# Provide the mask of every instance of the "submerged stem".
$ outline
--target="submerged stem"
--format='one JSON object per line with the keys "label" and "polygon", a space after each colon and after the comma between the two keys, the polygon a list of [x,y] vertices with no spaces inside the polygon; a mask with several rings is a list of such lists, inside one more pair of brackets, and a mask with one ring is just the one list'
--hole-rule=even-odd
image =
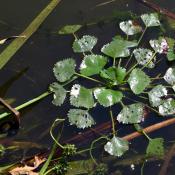
{"label": "submerged stem", "polygon": [[110,114],[112,126],[112,133],[114,137],[116,133],[114,120],[113,115],[111,108],[110,109]]}
{"label": "submerged stem", "polygon": [[91,144],[89,152],[91,158],[93,162],[97,165],[98,165],[98,164],[94,158],[92,154],[92,150],[95,143],[102,139],[104,139],[108,140],[107,136],[102,136],[94,140]]}

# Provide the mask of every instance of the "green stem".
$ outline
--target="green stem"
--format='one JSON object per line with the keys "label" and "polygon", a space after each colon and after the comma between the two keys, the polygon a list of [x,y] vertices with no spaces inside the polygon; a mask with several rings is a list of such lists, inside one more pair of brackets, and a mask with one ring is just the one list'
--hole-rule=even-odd
{"label": "green stem", "polygon": [[149,134],[146,134],[146,132],[142,130],[143,135],[149,140],[153,140],[147,135]]}
{"label": "green stem", "polygon": [[120,58],[118,64],[118,68],[121,67],[122,58]]}
{"label": "green stem", "polygon": [[147,29],[147,28],[146,26],[142,34],[139,39],[138,44],[139,45]]}
{"label": "green stem", "polygon": [[95,143],[102,139],[104,139],[108,140],[109,139],[105,136],[103,136],[99,137],[99,138],[94,140],[91,144],[89,152],[91,158],[93,162],[97,165],[98,165],[98,164],[94,158],[92,154],[92,150]]}
{"label": "green stem", "polygon": [[113,114],[111,108],[110,110],[110,114],[112,126],[112,133],[114,137],[116,133],[115,127],[115,124]]}
{"label": "green stem", "polygon": [[[15,108],[16,110],[20,110],[33,104],[34,103],[35,103],[44,98],[48,96],[54,92],[52,92],[47,91],[43,93],[37,97],[24,103],[20,105]],[[0,115],[0,120],[4,119],[5,117],[10,116],[11,113],[9,112],[5,112],[1,114]],[[73,77],[72,79],[61,85],[64,86],[65,86],[69,84],[77,78],[78,77]]]}
{"label": "green stem", "polygon": [[136,63],[135,65],[130,68],[127,72],[125,77],[137,66],[140,64]]}
{"label": "green stem", "polygon": [[[51,170],[52,171],[48,170],[45,174],[45,172],[47,169],[50,163],[55,152],[57,148],[57,142],[58,141],[54,142],[54,144],[47,160],[41,169],[39,173],[39,175],[44,175],[49,174],[47,173],[53,171]],[[58,119],[56,120],[55,120],[51,127],[50,131],[51,132],[52,132],[51,129],[52,130],[55,125],[55,124],[58,120],[60,124],[62,121],[63,123],[64,119]],[[54,141],[57,140],[59,140],[60,137],[62,132],[59,132],[57,138],[55,139],[54,137]]]}
{"label": "green stem", "polygon": [[102,82],[93,78],[83,75],[84,74],[75,73],[76,76],[77,74],[77,76],[85,78],[90,80],[96,82],[103,84],[106,84]]}
{"label": "green stem", "polygon": [[[46,97],[51,94],[53,93],[51,92],[47,91],[45,92],[39,96],[22,104],[14,108],[17,110],[20,110],[31,105],[32,104]],[[5,112],[1,114],[0,115],[0,120],[1,120],[10,115],[12,113],[10,112]]]}
{"label": "green stem", "polygon": [[52,125],[50,129],[50,134],[55,143],[62,149],[64,149],[64,146],[60,144],[57,140],[53,135],[53,130],[57,122],[60,122],[58,123],[63,122],[66,120],[64,119],[56,119]]}
{"label": "green stem", "polygon": [[154,52],[154,53],[150,59],[141,69],[142,70],[147,66],[148,66],[150,62],[154,59],[157,53],[158,52]]}
{"label": "green stem", "polygon": [[115,67],[116,63],[116,58],[113,58],[113,67]]}
{"label": "green stem", "polygon": [[[139,45],[147,29],[147,27],[145,27],[145,28],[137,43],[137,47]],[[133,51],[130,57],[125,66],[126,67],[127,67],[133,56]]]}

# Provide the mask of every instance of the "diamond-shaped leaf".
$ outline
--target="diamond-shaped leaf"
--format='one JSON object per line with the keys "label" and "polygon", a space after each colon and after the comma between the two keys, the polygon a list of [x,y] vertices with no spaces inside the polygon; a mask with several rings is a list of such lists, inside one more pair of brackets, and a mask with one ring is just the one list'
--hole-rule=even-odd
{"label": "diamond-shaped leaf", "polygon": [[64,86],[62,86],[55,82],[56,83],[52,83],[49,87],[50,91],[53,92],[54,92],[53,99],[52,103],[57,106],[61,106],[63,104],[66,97],[66,90],[62,87]]}
{"label": "diamond-shaped leaf", "polygon": [[168,61],[174,61],[175,59],[175,53],[174,48],[169,48],[168,50],[167,57]]}
{"label": "diamond-shaped leaf", "polygon": [[148,75],[146,75],[143,71],[138,68],[135,69],[131,71],[133,72],[131,72],[129,77],[128,82],[132,91],[134,92],[132,93],[138,94],[142,93],[145,89],[150,83],[151,81]]}
{"label": "diamond-shaped leaf", "polygon": [[128,57],[130,54],[130,52],[128,48],[137,46],[137,42],[125,41],[126,40],[115,38],[117,39],[115,39],[109,43],[103,46],[101,50],[101,52],[102,52],[107,55],[113,58],[124,57]]}
{"label": "diamond-shaped leaf", "polygon": [[168,68],[168,69],[165,74],[164,77],[165,81],[169,84],[171,85],[175,85],[175,67],[172,67]]}
{"label": "diamond-shaped leaf", "polygon": [[155,67],[155,63],[154,65],[153,61],[151,61],[153,54],[153,52],[151,50],[142,48],[138,48],[140,49],[135,49],[133,52],[134,55],[137,61],[140,65],[144,65],[149,68],[153,68]]}
{"label": "diamond-shaped leaf", "polygon": [[98,74],[100,72],[107,62],[107,58],[103,56],[99,55],[89,55],[85,56],[83,61],[82,62],[80,66],[80,70],[81,74],[88,76],[95,75],[93,74]]}
{"label": "diamond-shaped leaf", "polygon": [[62,34],[64,35],[65,34],[72,34],[78,31],[82,26],[83,25],[67,25],[63,27],[59,30],[59,32],[57,33]]}
{"label": "diamond-shaped leaf", "polygon": [[119,157],[123,155],[129,148],[129,144],[128,141],[121,139],[123,138],[116,137],[114,136],[111,140],[106,143],[104,147],[104,150],[110,154],[111,155],[113,155]]}
{"label": "diamond-shaped leaf", "polygon": [[175,114],[175,100],[171,98],[164,100],[163,102],[159,107],[159,113],[164,116],[169,115]]}
{"label": "diamond-shaped leaf", "polygon": [[73,86],[70,93],[71,97],[70,95],[70,101],[71,105],[76,106],[74,107],[79,107],[92,108],[94,105],[94,101],[92,91],[91,89],[87,89],[83,87],[78,84],[77,84],[73,85]]}
{"label": "diamond-shaped leaf", "polygon": [[69,58],[67,59],[66,59],[62,61],[58,61],[54,66],[53,71],[55,76],[58,81],[63,82],[67,81],[68,80],[72,77],[75,72],[75,67],[76,65],[74,59],[70,58]]}
{"label": "diamond-shaped leaf", "polygon": [[150,40],[149,42],[151,46],[154,50],[156,52],[162,54],[163,53],[167,53],[168,49],[168,44],[165,38],[160,37],[159,40]]}
{"label": "diamond-shaped leaf", "polygon": [[142,31],[142,27],[140,25],[134,24],[135,23],[131,20],[127,20],[129,21],[124,21],[119,24],[121,30],[127,35],[133,35],[138,33]]}
{"label": "diamond-shaped leaf", "polygon": [[124,124],[130,124],[139,123],[143,120],[144,114],[144,107],[142,103],[134,103],[136,104],[132,104],[124,107],[120,113],[118,114],[117,119],[118,121],[123,123]]}
{"label": "diamond-shaped leaf", "polygon": [[68,113],[68,118],[71,125],[75,125],[79,128],[82,129],[90,127],[95,124],[95,122],[91,115],[89,114],[87,110],[77,109],[70,109]]}
{"label": "diamond-shaped leaf", "polygon": [[168,44],[169,48],[168,47],[167,57],[168,61],[172,61],[175,60],[175,48],[174,50],[175,46],[175,40],[173,38],[169,38],[167,37],[165,38]]}
{"label": "diamond-shaped leaf", "polygon": [[156,86],[148,93],[149,99],[151,106],[156,107],[158,107],[161,103],[162,105],[163,100],[160,98],[166,96],[168,92],[166,88],[167,87],[165,87],[162,85],[158,85]]}
{"label": "diamond-shaped leaf", "polygon": [[164,139],[162,138],[157,138],[149,140],[149,143],[146,150],[146,154],[148,157],[157,156],[155,157],[160,157],[164,156]]}
{"label": "diamond-shaped leaf", "polygon": [[80,39],[76,39],[73,44],[73,49],[75,53],[79,52],[78,53],[91,51],[96,44],[97,42],[97,38],[93,36],[85,35]]}
{"label": "diamond-shaped leaf", "polygon": [[100,75],[101,77],[106,79],[107,80],[111,81],[113,85],[116,85],[122,83],[126,75],[126,69],[121,67],[110,67],[107,69],[105,69],[100,72]]}
{"label": "diamond-shaped leaf", "polygon": [[105,107],[111,106],[121,101],[123,96],[123,94],[119,91],[109,89],[101,88],[96,88],[94,91],[94,95],[98,102]]}
{"label": "diamond-shaped leaf", "polygon": [[159,18],[157,13],[152,13],[148,14],[145,14],[141,15],[141,18],[145,25],[147,27],[160,26],[160,23]]}

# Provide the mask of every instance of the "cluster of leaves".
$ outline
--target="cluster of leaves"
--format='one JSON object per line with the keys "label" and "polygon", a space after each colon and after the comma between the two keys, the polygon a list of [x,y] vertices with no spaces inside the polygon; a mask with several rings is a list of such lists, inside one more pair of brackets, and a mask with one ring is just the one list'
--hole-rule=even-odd
{"label": "cluster of leaves", "polygon": [[[97,42],[97,38],[93,36],[85,35],[81,38],[79,40],[75,34],[81,27],[81,25],[64,26],[59,32],[59,34],[73,34],[75,37],[72,47],[75,53],[83,53],[84,57],[80,65],[77,65],[74,58],[68,58],[62,59],[55,64],[53,70],[57,82],[55,82],[50,85],[50,89],[54,94],[53,104],[60,107],[64,102],[69,93],[70,105],[74,107],[67,112],[68,119],[71,125],[76,125],[78,128],[83,129],[91,126],[95,124],[95,119],[90,115],[90,110],[95,107],[97,103],[105,107],[110,107],[116,104],[122,104],[122,109],[117,116],[116,120],[121,123],[126,124],[140,124],[144,119],[145,104],[141,102],[125,105],[122,101],[124,97],[121,86],[128,84],[132,93],[139,96],[141,94],[145,92],[151,83],[151,79],[144,70],[147,69],[152,69],[156,66],[157,56],[159,54],[166,54],[169,61],[175,60],[174,45],[175,41],[171,38],[163,37],[149,41],[150,48],[146,48],[138,47],[141,39],[137,40],[126,40],[120,36],[115,36],[112,41],[104,45],[101,49],[102,54],[94,54],[93,49]],[[158,108],[159,113],[164,116],[174,114],[175,112],[175,100],[171,98],[166,98],[168,91],[164,85],[157,85],[148,92],[149,104],[147,104],[154,108]],[[119,24],[120,29],[128,36],[143,32],[145,32],[147,28],[161,26],[157,13],[152,13],[150,14],[145,14],[141,15],[141,19],[145,27],[143,28],[140,24],[135,24],[132,20],[124,21]],[[115,135],[105,144],[104,149],[110,154],[116,156],[122,156],[129,148],[129,142]],[[62,84],[73,80],[78,77],[82,77],[89,80],[98,82],[97,86],[89,89],[79,84],[73,84],[71,90],[67,91]],[[150,139],[147,151],[148,155],[153,154],[153,150],[158,146],[161,147],[159,153],[163,151],[163,141],[158,138],[156,139]],[[164,80],[175,90],[175,68],[171,67],[167,71],[164,76]],[[130,57],[134,56],[137,63],[132,68],[128,70],[120,65],[122,59]],[[106,66],[112,58],[113,64],[112,66]],[[102,82],[97,79],[93,79],[94,75],[103,80]],[[118,59],[118,66],[116,63]]]}

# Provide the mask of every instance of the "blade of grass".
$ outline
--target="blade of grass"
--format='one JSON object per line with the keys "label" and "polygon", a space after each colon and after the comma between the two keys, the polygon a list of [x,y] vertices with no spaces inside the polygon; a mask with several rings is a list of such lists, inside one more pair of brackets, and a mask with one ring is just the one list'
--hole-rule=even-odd
{"label": "blade of grass", "polygon": [[24,32],[19,35],[24,36],[26,37],[24,38],[17,38],[10,44],[7,47],[0,55],[0,68],[1,70],[12,57],[23,45],[30,37],[39,27],[43,22],[46,18],[53,10],[58,4],[61,0],[51,0],[51,1],[40,13],[29,25],[24,31]]}

